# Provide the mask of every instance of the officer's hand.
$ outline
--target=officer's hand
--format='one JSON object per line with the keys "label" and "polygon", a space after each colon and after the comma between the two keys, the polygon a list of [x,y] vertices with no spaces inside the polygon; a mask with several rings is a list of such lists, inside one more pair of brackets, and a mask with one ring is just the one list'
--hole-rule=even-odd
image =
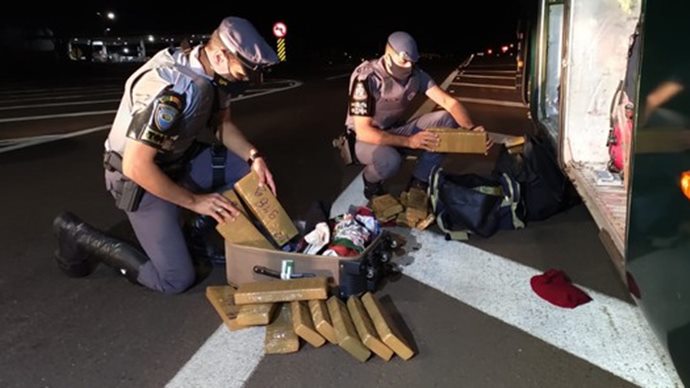
{"label": "officer's hand", "polygon": [[230,221],[234,221],[239,214],[236,204],[233,204],[229,199],[218,193],[211,193],[209,194],[200,194],[194,195],[194,203],[191,210],[199,214],[207,215],[212,217],[219,223],[224,223]]}
{"label": "officer's hand", "polygon": [[[487,136],[486,147],[485,155],[486,153],[487,155],[490,149],[494,144],[494,143],[493,139],[489,136]],[[484,127],[480,125],[481,126],[476,126],[472,128],[472,131],[480,132],[484,132],[486,131]]]}
{"label": "officer's hand", "polygon": [[271,174],[263,157],[257,157],[253,162],[251,166],[252,170],[256,172],[259,177],[260,186],[265,183],[276,197],[277,195],[275,185],[272,174]]}
{"label": "officer's hand", "polygon": [[439,144],[439,138],[437,134],[427,131],[423,130],[409,137],[409,148],[416,149],[423,149],[429,151],[433,151]]}

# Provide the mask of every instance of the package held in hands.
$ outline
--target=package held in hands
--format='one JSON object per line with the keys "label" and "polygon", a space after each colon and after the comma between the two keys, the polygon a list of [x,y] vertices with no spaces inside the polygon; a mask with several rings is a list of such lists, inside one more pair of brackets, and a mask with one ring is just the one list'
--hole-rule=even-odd
{"label": "package held in hands", "polygon": [[281,247],[299,233],[294,224],[268,186],[264,185],[259,186],[259,178],[253,170],[234,185],[235,191],[239,194],[255,216],[268,232],[276,243]]}
{"label": "package held in hands", "polygon": [[487,152],[486,148],[487,136],[486,132],[478,132],[465,129],[451,128],[428,128],[427,131],[433,132],[439,136],[439,143],[433,152],[448,153],[468,153],[483,154]]}

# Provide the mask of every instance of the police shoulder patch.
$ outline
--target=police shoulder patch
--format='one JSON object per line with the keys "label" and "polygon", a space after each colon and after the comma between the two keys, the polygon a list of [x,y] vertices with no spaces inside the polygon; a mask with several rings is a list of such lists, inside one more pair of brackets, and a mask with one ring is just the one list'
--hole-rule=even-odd
{"label": "police shoulder patch", "polygon": [[356,101],[363,101],[367,99],[368,97],[368,93],[365,86],[364,81],[358,80],[356,80],[352,95],[352,99]]}
{"label": "police shoulder patch", "polygon": [[183,100],[181,95],[168,91],[166,91],[156,99],[152,120],[153,126],[159,131],[165,133],[170,131],[175,125],[182,113],[183,105]]}

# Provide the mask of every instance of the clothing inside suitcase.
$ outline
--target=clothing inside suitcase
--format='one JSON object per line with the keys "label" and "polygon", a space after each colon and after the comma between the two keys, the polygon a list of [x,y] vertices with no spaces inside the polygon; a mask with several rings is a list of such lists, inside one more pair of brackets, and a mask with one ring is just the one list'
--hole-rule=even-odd
{"label": "clothing inside suitcase", "polygon": [[262,268],[280,274],[283,260],[294,260],[294,273],[328,277],[330,285],[339,296],[345,297],[367,291],[375,291],[377,284],[390,269],[392,254],[392,250],[395,246],[395,241],[387,231],[382,231],[360,255],[348,257],[339,257],[302,254],[244,246],[227,242],[225,246],[226,260],[226,273],[228,284],[235,286],[248,282],[277,280],[281,279],[260,273]]}

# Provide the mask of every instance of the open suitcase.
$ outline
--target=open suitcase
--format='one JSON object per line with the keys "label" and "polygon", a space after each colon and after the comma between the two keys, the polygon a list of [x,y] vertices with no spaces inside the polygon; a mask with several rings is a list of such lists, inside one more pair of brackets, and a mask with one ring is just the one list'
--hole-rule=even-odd
{"label": "open suitcase", "polygon": [[294,271],[293,278],[316,276],[324,276],[329,278],[329,284],[339,296],[343,298],[367,291],[375,291],[378,283],[392,268],[390,260],[397,243],[387,231],[383,231],[365,250],[361,255],[349,257],[338,257],[302,254],[244,246],[227,242],[225,243],[227,281],[230,285],[237,286],[247,282],[271,280],[279,280],[284,260],[294,260]]}

